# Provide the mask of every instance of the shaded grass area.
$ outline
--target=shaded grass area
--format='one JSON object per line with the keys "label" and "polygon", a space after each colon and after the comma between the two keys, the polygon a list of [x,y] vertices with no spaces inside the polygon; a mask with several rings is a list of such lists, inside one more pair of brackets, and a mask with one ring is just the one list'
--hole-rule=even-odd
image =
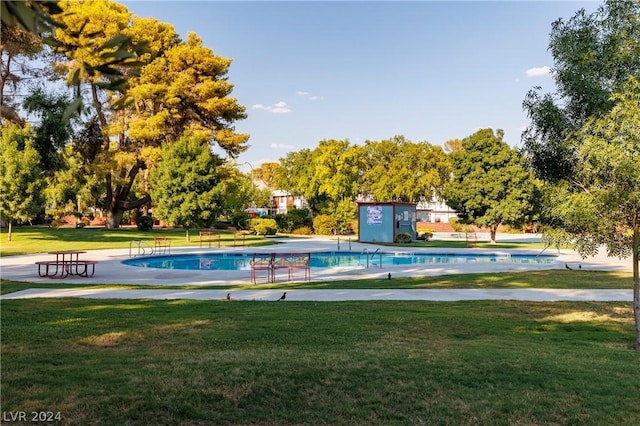
{"label": "shaded grass area", "polygon": [[32,288],[70,288],[87,287],[91,288],[146,289],[236,289],[246,290],[267,289],[400,289],[487,288],[539,288],[562,289],[633,289],[632,273],[623,272],[574,270],[545,270],[540,271],[488,273],[413,277],[395,277],[391,279],[367,279],[315,282],[302,282],[267,284],[254,284],[219,286],[199,286],[174,284],[176,285],[123,285],[119,286],[94,284],[62,284],[54,283],[40,284],[0,280],[0,294]]}
{"label": "shaded grass area", "polygon": [[[154,237],[167,237],[172,246],[189,247],[200,247],[198,230],[190,230],[190,242],[186,241],[186,233],[184,229],[154,229],[150,231],[140,231],[136,228],[127,227],[117,229],[95,228],[53,228],[46,226],[23,226],[14,228],[12,234],[12,241],[7,241],[7,228],[0,229],[0,255],[3,256],[46,252],[60,250],[83,250],[129,248],[130,242],[136,240],[146,240],[152,247]],[[255,235],[246,235],[244,241],[247,246],[256,246],[274,244],[271,240]],[[221,231],[221,246],[234,246],[234,234],[226,231]],[[239,239],[235,243],[240,245],[242,243]]]}
{"label": "shaded grass area", "polygon": [[43,300],[2,301],[2,411],[59,410],[68,425],[134,424],[139,425],[180,424],[470,424],[493,425],[532,424],[640,424],[640,369],[640,354],[627,348],[634,338],[630,303],[528,303],[504,301],[444,302],[342,302],[338,303],[286,302],[138,301],[47,299]]}

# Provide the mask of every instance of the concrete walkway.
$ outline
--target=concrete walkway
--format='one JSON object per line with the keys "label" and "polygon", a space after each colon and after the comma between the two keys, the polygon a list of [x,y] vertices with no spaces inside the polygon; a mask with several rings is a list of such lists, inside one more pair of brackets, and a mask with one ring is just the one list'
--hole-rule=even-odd
{"label": "concrete walkway", "polygon": [[[153,269],[130,266],[121,263],[136,253],[126,249],[113,250],[92,250],[83,255],[83,259],[98,260],[94,277],[88,278],[74,276],[59,280],[38,277],[35,261],[50,260],[51,254],[0,257],[0,271],[2,279],[41,284],[94,284],[174,286],[180,285],[199,286],[226,286],[250,283],[250,271],[192,270],[175,270]],[[511,272],[535,270],[564,269],[565,265],[586,270],[604,270],[631,271],[631,259],[608,258],[602,254],[588,259],[581,259],[575,252],[548,250],[544,253],[556,255],[556,261],[548,264],[511,263],[507,262],[485,262],[402,265],[379,268],[350,267],[311,269],[311,282],[379,278],[386,278],[390,272],[393,277],[429,276],[490,272]],[[521,290],[511,289],[495,290],[425,289],[401,290],[292,290],[287,292],[287,300],[337,301],[342,300],[467,300],[490,299],[535,300],[631,300],[631,292],[612,290]],[[1,299],[45,297],[124,298],[169,299],[183,298],[204,299],[224,299],[228,290],[102,290],[77,288],[73,289],[31,289],[4,295]],[[189,248],[171,248],[171,254],[226,253],[278,253],[332,251],[373,252],[381,246],[343,240],[339,243],[331,239],[282,239],[280,244],[260,247],[207,249]],[[256,290],[230,290],[234,300],[275,300],[283,290]],[[469,253],[469,249],[433,248],[404,248],[382,247],[383,251],[443,253]],[[526,254],[538,255],[541,250],[473,249],[473,253]],[[538,235],[505,235],[498,235],[498,241],[539,241]],[[456,237],[448,235],[440,238],[452,239]],[[267,280],[262,276],[257,284]]]}

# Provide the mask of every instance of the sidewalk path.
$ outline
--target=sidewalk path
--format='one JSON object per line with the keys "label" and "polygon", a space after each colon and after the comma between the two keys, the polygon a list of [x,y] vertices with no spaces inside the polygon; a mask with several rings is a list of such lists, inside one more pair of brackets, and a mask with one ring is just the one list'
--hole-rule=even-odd
{"label": "sidewalk path", "polygon": [[[384,289],[374,290],[362,289],[340,290],[319,290],[298,289],[287,290],[286,301],[328,301],[408,300],[439,301],[482,300],[555,301],[632,301],[632,290],[606,290],[550,289]],[[53,298],[67,297],[95,299],[143,299],[166,300],[172,299],[225,300],[228,292],[232,300],[276,301],[282,294],[283,290],[146,290],[135,289],[125,290],[83,288],[71,289],[42,289],[34,288],[3,295],[0,299]]]}

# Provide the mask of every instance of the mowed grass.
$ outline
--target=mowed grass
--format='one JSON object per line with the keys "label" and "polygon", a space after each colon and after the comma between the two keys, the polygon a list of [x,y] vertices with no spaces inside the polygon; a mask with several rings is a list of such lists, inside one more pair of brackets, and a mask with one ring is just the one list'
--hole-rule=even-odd
{"label": "mowed grass", "polygon": [[[1,300],[1,412],[59,412],[67,425],[129,424],[133,425],[316,424],[445,425],[640,424],[640,353],[629,349],[635,338],[631,303],[544,303],[501,301],[447,302],[259,302],[48,299]],[[633,288],[629,273],[555,270],[520,273],[481,274],[265,285],[227,286],[234,289],[292,288]],[[150,239],[155,235],[131,230],[22,228],[8,246],[2,233],[1,255],[68,249],[125,248],[132,239]],[[20,283],[0,280],[2,294],[30,287],[66,288],[81,285]],[[185,245],[183,230],[159,231],[178,245]],[[133,286],[104,286],[97,283],[86,287],[137,288]],[[159,288],[205,288],[178,284]],[[256,245],[270,241],[256,238]]]}
{"label": "mowed grass", "polygon": [[2,411],[59,411],[66,425],[155,425],[254,424],[267,425],[316,424],[441,425],[640,424],[640,353],[629,349],[634,337],[630,303],[528,303],[507,301],[437,302],[257,302],[44,299],[2,301]]}
{"label": "mowed grass", "polygon": [[[182,229],[155,229],[148,231],[140,231],[134,227],[125,227],[117,229],[95,228],[53,228],[46,226],[20,226],[13,229],[11,241],[7,241],[7,228],[0,229],[0,255],[5,256],[23,254],[39,253],[60,250],[77,250],[116,249],[129,248],[131,242],[139,240],[147,241],[153,247],[154,237],[163,237],[168,239],[173,247],[199,247],[199,230],[191,230],[189,242],[186,238],[186,231]],[[245,235],[244,242],[246,246],[255,246],[273,244],[268,239],[254,235]],[[241,239],[234,241],[234,233],[227,231],[220,231],[221,241],[222,246],[242,245]]]}
{"label": "mowed grass", "polygon": [[30,288],[76,288],[80,287],[93,288],[136,289],[176,289],[255,290],[278,289],[286,290],[301,289],[317,289],[321,290],[342,289],[444,289],[449,288],[466,289],[492,289],[505,288],[528,289],[534,288],[557,289],[633,289],[633,281],[631,272],[608,271],[566,270],[544,270],[540,271],[464,274],[455,274],[439,276],[395,277],[391,279],[363,279],[309,282],[279,282],[272,284],[217,285],[211,286],[191,285],[180,283],[157,285],[107,285],[98,283],[92,284],[61,284],[53,282],[39,283],[18,282],[0,279],[0,295]]}

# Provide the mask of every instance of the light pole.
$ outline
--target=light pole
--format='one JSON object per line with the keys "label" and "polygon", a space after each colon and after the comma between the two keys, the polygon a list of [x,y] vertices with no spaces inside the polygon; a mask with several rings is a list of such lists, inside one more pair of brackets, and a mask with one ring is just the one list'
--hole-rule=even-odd
{"label": "light pole", "polygon": [[248,162],[244,162],[243,164],[247,164],[250,168],[251,170],[251,197],[251,207],[255,209],[255,190],[254,173],[254,169],[252,165]]}

